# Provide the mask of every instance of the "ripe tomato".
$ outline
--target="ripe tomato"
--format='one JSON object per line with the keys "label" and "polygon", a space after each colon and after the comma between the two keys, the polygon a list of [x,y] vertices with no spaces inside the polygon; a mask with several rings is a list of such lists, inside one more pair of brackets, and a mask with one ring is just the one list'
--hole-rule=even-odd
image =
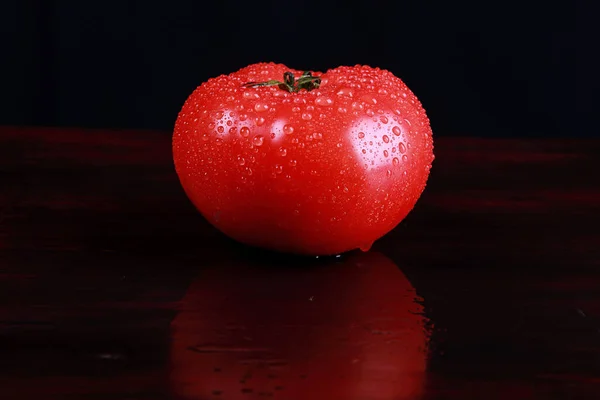
{"label": "ripe tomato", "polygon": [[322,73],[294,71],[281,64],[258,63],[244,68],[234,73],[211,79],[201,85],[188,97],[177,118],[173,136],[173,152],[175,167],[186,194],[205,218],[228,236],[246,244],[286,252],[310,255],[331,255],[358,248],[365,250],[376,240],[391,230],[409,213],[424,190],[433,158],[432,134],[428,118],[420,102],[401,80],[388,71],[366,66],[340,67]]}

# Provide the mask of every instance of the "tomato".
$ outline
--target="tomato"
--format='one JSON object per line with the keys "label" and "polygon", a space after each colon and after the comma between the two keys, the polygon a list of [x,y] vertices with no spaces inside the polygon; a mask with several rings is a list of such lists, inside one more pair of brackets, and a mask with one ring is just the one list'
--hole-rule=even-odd
{"label": "tomato", "polygon": [[210,79],[197,88],[186,100],[176,120],[173,136],[173,154],[175,167],[183,188],[192,202],[208,221],[231,238],[250,245],[278,251],[309,255],[332,255],[358,248],[366,250],[378,239],[394,228],[413,208],[425,187],[433,159],[433,141],[429,120],[420,102],[401,80],[388,71],[367,66],[339,67],[323,73],[292,70],[281,64],[261,63],[248,66],[234,73]]}

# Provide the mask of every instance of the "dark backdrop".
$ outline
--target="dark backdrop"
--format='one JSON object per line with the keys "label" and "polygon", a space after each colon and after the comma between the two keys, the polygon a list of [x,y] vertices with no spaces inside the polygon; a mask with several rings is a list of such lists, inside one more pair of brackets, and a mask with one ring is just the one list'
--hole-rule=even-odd
{"label": "dark backdrop", "polygon": [[593,126],[595,92],[598,88],[594,64],[596,41],[591,32],[594,15],[574,2],[488,1],[297,1],[290,3],[283,1],[64,1],[56,0],[34,1],[5,0],[0,3],[0,21],[4,34],[1,124],[15,124],[123,128],[149,128],[170,131],[181,104],[196,86],[210,77],[231,72],[257,61],[277,61],[298,69],[324,70],[341,65],[367,64],[388,69],[403,79],[421,100],[429,114],[435,135],[589,136],[598,134]]}

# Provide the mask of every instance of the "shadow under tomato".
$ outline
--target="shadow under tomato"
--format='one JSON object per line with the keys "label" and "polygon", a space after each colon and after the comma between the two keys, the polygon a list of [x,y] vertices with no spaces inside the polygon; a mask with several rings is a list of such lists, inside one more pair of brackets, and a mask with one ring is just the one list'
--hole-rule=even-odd
{"label": "shadow under tomato", "polygon": [[[170,370],[170,387],[176,399],[249,399],[269,397],[275,399],[298,400],[315,399],[374,400],[419,399],[422,392],[425,376],[428,340],[425,318],[413,287],[396,265],[382,254],[354,252],[341,257],[312,260],[271,256],[264,262],[231,257],[229,262],[204,269],[189,288],[171,327]],[[287,265],[292,259],[296,265]]]}

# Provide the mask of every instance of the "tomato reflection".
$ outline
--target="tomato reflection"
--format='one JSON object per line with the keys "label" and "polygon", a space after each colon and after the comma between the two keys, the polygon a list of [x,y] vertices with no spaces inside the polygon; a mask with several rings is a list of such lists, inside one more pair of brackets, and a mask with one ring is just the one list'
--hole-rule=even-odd
{"label": "tomato reflection", "polygon": [[189,289],[181,304],[180,312],[172,324],[171,365],[170,383],[173,391],[180,399],[250,399],[267,397],[290,400],[353,400],[419,399],[425,375],[427,338],[422,308],[416,301],[415,290],[395,264],[383,255],[375,253],[353,253],[338,261],[331,260],[316,266],[284,266],[266,267],[233,262],[203,271]]}

